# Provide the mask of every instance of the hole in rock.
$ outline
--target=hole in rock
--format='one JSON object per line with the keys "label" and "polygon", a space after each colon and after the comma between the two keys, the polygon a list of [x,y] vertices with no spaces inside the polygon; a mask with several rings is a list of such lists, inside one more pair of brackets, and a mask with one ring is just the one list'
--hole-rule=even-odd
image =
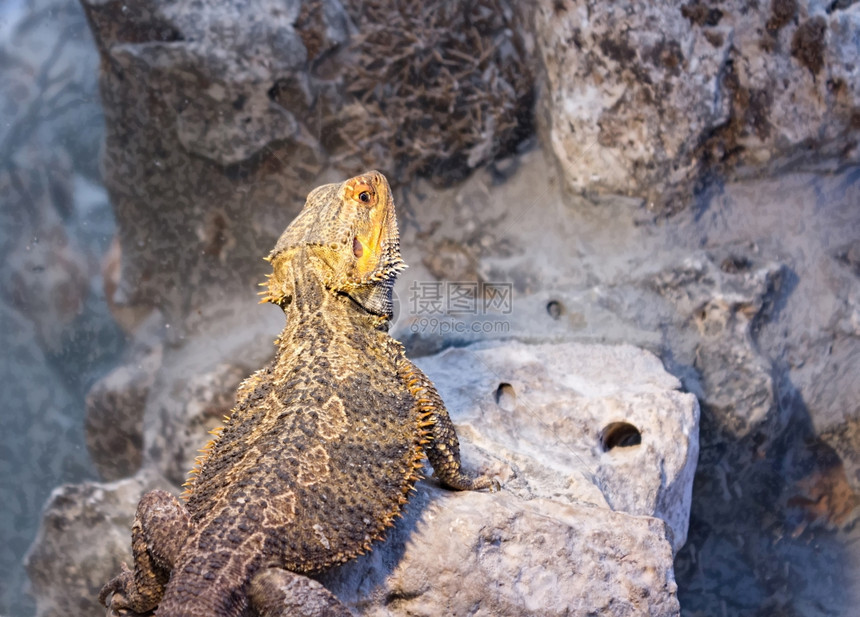
{"label": "hole in rock", "polygon": [[546,307],[547,312],[552,319],[557,320],[559,319],[563,311],[563,307],[560,301],[555,300],[551,300]]}
{"label": "hole in rock", "polygon": [[745,272],[751,269],[752,264],[750,260],[744,256],[732,255],[722,261],[720,265],[721,270],[730,274],[735,274]]}
{"label": "hole in rock", "polygon": [[609,451],[615,448],[622,447],[620,448],[636,446],[641,444],[641,432],[633,425],[626,422],[613,422],[606,426],[601,433],[601,441],[604,451]]}
{"label": "hole in rock", "polygon": [[503,409],[507,411],[513,411],[516,406],[516,394],[512,385],[508,383],[500,383],[495,393],[494,397],[497,404]]}

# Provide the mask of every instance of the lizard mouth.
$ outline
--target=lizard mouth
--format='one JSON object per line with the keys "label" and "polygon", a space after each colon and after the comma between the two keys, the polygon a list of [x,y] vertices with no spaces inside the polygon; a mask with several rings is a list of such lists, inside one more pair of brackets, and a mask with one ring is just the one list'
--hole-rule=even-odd
{"label": "lizard mouth", "polygon": [[357,283],[348,293],[351,299],[368,313],[392,319],[393,313],[393,288],[398,274],[406,267],[400,255],[399,244],[399,235],[395,224],[391,223],[390,217],[393,213],[385,212],[380,221],[369,235],[368,241],[363,241],[359,233],[354,234],[353,253],[356,259],[356,266],[359,273],[363,270],[367,273],[358,279]]}
{"label": "lizard mouth", "polygon": [[355,264],[356,280],[359,284],[372,284],[392,280],[406,267],[400,255],[399,233],[397,227],[392,205],[389,204],[370,220],[367,231],[356,228],[353,232],[353,254],[356,260]]}

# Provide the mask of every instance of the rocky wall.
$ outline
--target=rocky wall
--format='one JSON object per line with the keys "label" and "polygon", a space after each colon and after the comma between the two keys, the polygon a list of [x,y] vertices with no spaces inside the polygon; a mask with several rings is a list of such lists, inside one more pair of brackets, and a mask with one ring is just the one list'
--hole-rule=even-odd
{"label": "rocky wall", "polygon": [[[506,1],[485,1],[469,7],[443,4],[427,13],[418,1],[397,4],[329,1],[288,3],[258,0],[242,8],[216,1],[194,2],[88,0],[83,2],[102,59],[101,92],[106,111],[105,180],[118,220],[119,273],[111,301],[118,308],[158,309],[164,313],[174,339],[231,295],[250,290],[264,272],[260,259],[301,206],[309,185],[374,166],[390,170],[394,186],[404,186],[418,176],[448,183],[515,147],[530,132],[533,77],[515,14]],[[126,329],[135,329],[146,310],[123,314]]]}
{"label": "rocky wall", "polygon": [[547,142],[558,160],[568,187],[579,194],[633,196],[660,210],[672,212],[689,206],[690,196],[709,182],[790,168],[822,166],[831,169],[860,161],[860,90],[856,73],[860,52],[856,34],[860,23],[860,8],[854,3],[782,0],[756,2],[734,1],[595,2],[590,0],[565,0],[540,2],[535,13],[535,44],[544,64],[546,83],[540,114]]}

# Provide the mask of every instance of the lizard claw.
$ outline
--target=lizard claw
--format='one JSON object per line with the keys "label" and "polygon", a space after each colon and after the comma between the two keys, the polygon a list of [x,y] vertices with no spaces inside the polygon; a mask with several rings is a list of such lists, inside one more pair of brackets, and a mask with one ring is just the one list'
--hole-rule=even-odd
{"label": "lizard claw", "polygon": [[493,477],[486,475],[476,477],[475,484],[481,489],[485,489],[491,493],[499,492],[501,489],[501,483],[497,477]]}
{"label": "lizard claw", "polygon": [[125,587],[126,581],[132,574],[125,562],[121,562],[121,573],[103,586],[99,593],[98,598],[98,602],[110,610],[113,607],[108,605],[108,596],[110,596],[110,605],[114,604],[114,596]]}
{"label": "lizard claw", "polygon": [[98,597],[99,602],[106,607],[106,617],[141,617],[144,615],[149,615],[152,613],[137,613],[130,608],[127,596],[129,589],[134,589],[134,574],[128,567],[124,561],[121,565],[121,570],[120,574],[109,581],[101,590]]}
{"label": "lizard claw", "polygon": [[501,489],[501,484],[498,478],[490,475],[481,475],[473,480],[470,490],[486,490],[491,493],[499,492]]}

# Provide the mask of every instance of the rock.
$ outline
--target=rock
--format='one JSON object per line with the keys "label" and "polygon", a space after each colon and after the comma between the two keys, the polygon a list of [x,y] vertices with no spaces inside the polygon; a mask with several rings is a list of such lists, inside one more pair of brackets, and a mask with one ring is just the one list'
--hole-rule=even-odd
{"label": "rock", "polygon": [[[424,480],[401,523],[368,556],[328,573],[323,581],[362,615],[467,615],[477,603],[487,615],[550,615],[595,611],[612,615],[677,615],[679,610],[672,566],[672,552],[684,544],[697,449],[698,408],[694,396],[677,392],[678,381],[666,373],[654,356],[630,346],[540,345],[511,344],[463,349],[421,359],[420,364],[436,381],[461,435],[466,466],[488,466],[501,475],[505,486],[500,493],[456,493]],[[127,528],[148,476],[140,475],[134,479],[106,485],[88,484],[59,490],[47,508],[42,530],[28,563],[42,615],[90,605],[97,590],[115,571],[104,571],[117,562],[117,539],[129,540]],[[187,347],[167,354],[154,393],[146,405],[144,473],[168,472],[174,485],[183,481],[191,451],[204,443],[208,420],[228,409],[241,370]],[[252,346],[240,336],[222,342],[225,356],[235,357],[233,346]],[[99,567],[69,569],[65,561],[76,564],[100,563]],[[63,553],[56,566],[49,566],[54,550]],[[50,536],[52,529],[62,529],[61,543]],[[104,542],[89,541],[90,533],[110,538]],[[60,583],[47,588],[49,579],[59,576]]]}
{"label": "rock", "polygon": [[740,0],[711,5],[697,1],[663,3],[634,8],[633,3],[594,3],[587,0],[546,1],[536,11],[535,40],[546,71],[547,85],[542,103],[545,134],[571,190],[594,195],[616,194],[640,197],[663,210],[674,211],[686,207],[690,196],[708,177],[744,175],[801,164],[835,166],[858,161],[858,116],[860,89],[853,70],[860,58],[860,11],[856,5],[825,7],[821,2],[774,1],[753,6]]}
{"label": "rock", "polygon": [[[532,69],[515,13],[507,1],[496,0],[487,6],[425,11],[420,3],[395,9],[385,3],[325,1],[284,4],[273,0],[259,0],[241,11],[213,1],[177,2],[150,0],[132,5],[118,0],[88,0],[83,3],[104,61],[101,82],[106,121],[105,180],[118,219],[121,260],[119,283],[111,296],[113,311],[131,322],[148,308],[161,309],[176,338],[204,321],[214,306],[230,295],[248,292],[265,271],[260,261],[316,185],[370,166],[386,168],[392,182],[405,184],[419,174],[446,182],[457,179],[484,162],[509,152],[531,131]],[[340,171],[320,175],[329,163]]]}
{"label": "rock", "polygon": [[151,347],[146,347],[131,352],[133,362],[118,367],[94,384],[87,395],[86,402],[87,413],[85,426],[88,452],[102,480],[111,481],[134,475],[141,467],[143,455],[143,424],[145,405],[162,360],[164,346],[156,344]]}
{"label": "rock", "polygon": [[126,335],[133,336],[141,325],[149,319],[158,319],[155,315],[160,315],[154,307],[140,304],[129,304],[126,297],[121,293],[122,257],[122,248],[115,234],[102,260],[101,269],[104,296],[112,318]]}
{"label": "rock", "polygon": [[[0,72],[4,85],[0,95],[0,106],[4,120],[0,129],[0,162],[5,169],[21,151],[37,148],[47,155],[71,156],[76,171],[91,179],[99,178],[98,156],[101,138],[101,106],[95,93],[99,60],[88,34],[85,17],[78,4],[69,0],[34,0],[26,3],[4,3],[0,39],[4,60]],[[64,215],[73,211],[72,204],[64,203]],[[56,180],[49,176],[41,180],[46,186]],[[13,167],[18,166],[22,161],[15,161]],[[4,190],[4,198],[10,195]]]}
{"label": "rock", "polygon": [[67,231],[64,216],[73,206],[73,182],[71,161],[64,151],[43,153],[31,147],[19,153],[15,160],[0,171],[0,191],[3,201],[3,230],[0,239],[0,256],[5,266],[0,275],[0,291],[21,314],[33,321],[39,346],[49,354],[59,354],[70,337],[70,327],[83,311],[89,288],[90,264],[87,257]]}
{"label": "rock", "polygon": [[[857,209],[857,169],[832,176],[792,174],[765,180],[728,185],[724,191],[709,198],[705,210],[689,214],[689,223],[673,233],[667,243],[697,237],[708,253],[706,268],[714,296],[746,298],[737,308],[751,314],[734,316],[736,325],[747,323],[745,336],[734,327],[723,328],[726,352],[734,338],[735,354],[726,354],[726,364],[700,365],[695,356],[701,345],[714,346],[720,336],[705,336],[690,350],[679,344],[680,332],[673,337],[670,371],[683,377],[686,388],[697,394],[702,386],[702,451],[697,472],[688,543],[675,559],[682,606],[693,615],[713,614],[724,601],[740,614],[806,614],[823,610],[838,615],[852,615],[859,598],[852,581],[859,575],[853,565],[832,569],[830,563],[855,564],[859,530],[856,524],[856,459],[849,455],[852,416],[856,416],[857,381],[851,368],[860,356],[860,339],[850,334],[852,301],[860,286],[850,267],[850,248],[860,213]],[[732,359],[739,358],[737,374],[747,383],[726,381],[726,393],[733,387],[739,402],[728,418],[709,406],[720,380],[706,378],[704,371],[727,370]],[[740,434],[730,417],[748,418],[748,405],[762,398],[770,390],[774,405],[756,429]],[[688,333],[700,329],[693,313],[680,312],[689,316]],[[759,371],[745,359],[757,355]],[[823,570],[832,573],[828,580],[818,577]],[[772,385],[765,388],[764,374]]]}
{"label": "rock", "polygon": [[[857,3],[689,1],[626,11],[628,4],[593,3],[576,15],[564,10],[584,3],[543,2],[534,33],[548,75],[541,108],[547,159],[539,148],[511,158],[514,163],[443,189],[403,178],[411,200],[398,202],[408,269],[400,285],[401,308],[411,308],[411,284],[443,284],[466,276],[469,283],[510,285],[513,300],[506,310],[457,317],[442,313],[425,323],[404,309],[397,327],[414,354],[485,339],[627,342],[652,350],[702,403],[702,444],[688,542],[674,560],[685,614],[851,614],[859,603],[857,497],[860,480],[856,367],[860,361],[856,168],[831,174],[795,173],[722,185],[718,181],[806,165],[820,170],[856,160]],[[177,19],[159,2],[130,3],[91,1],[104,65],[104,100],[113,105],[108,166],[122,204],[114,313],[131,333],[149,309],[166,311],[161,333],[174,332],[146,406],[143,463],[180,481],[230,391],[208,380],[261,366],[282,320],[278,314],[260,345],[235,343],[257,325],[255,306],[237,306],[266,268],[258,261],[319,179],[342,179],[363,153],[371,162],[391,160],[384,137],[362,152],[364,138],[400,127],[343,95],[344,72],[352,72],[358,3],[323,2],[320,12],[291,7],[295,21],[273,20],[271,29],[296,32],[311,62],[308,75],[270,72],[268,53],[237,56],[230,51],[229,20]],[[3,301],[4,397],[11,422],[3,449],[0,493],[14,495],[2,513],[0,613],[31,614],[14,603],[21,575],[16,569],[49,486],[87,474],[79,405],[68,390],[69,376],[92,371],[93,349],[46,358],[33,325],[48,316],[21,313]],[[622,509],[640,509],[670,519],[649,494],[618,504],[589,478],[613,477],[615,467],[589,464],[594,474],[563,451],[576,493],[544,494],[523,479],[525,467],[549,487],[559,480],[547,457],[533,463],[502,434],[483,445],[466,412],[463,445],[469,464],[521,471],[501,495],[479,495],[506,550],[516,548],[504,530],[531,523],[570,548],[588,523],[566,524],[565,514],[584,507],[596,525],[628,519]],[[12,120],[0,128],[1,150],[42,133],[24,123],[38,98],[38,63],[21,62],[20,49],[60,61],[45,75],[59,109],[85,109],[59,116],[62,136],[44,146],[58,151],[63,140],[98,142],[90,91],[63,88],[67,74],[94,72],[95,52],[81,59],[43,33],[70,15],[53,9],[63,2],[38,0],[42,21],[27,20],[32,46],[3,19],[0,32],[10,35],[1,101]],[[329,579],[352,604],[381,612],[378,596],[417,614],[416,581],[398,567],[412,542],[449,547],[449,527],[432,527],[460,496],[440,490],[422,482],[403,523],[372,554]],[[498,134],[487,121],[475,122],[467,150],[440,155],[399,144],[415,161],[455,161],[426,171],[435,182],[449,183],[494,153]],[[226,164],[242,113],[219,96],[250,90],[247,104],[257,114],[288,112],[305,133],[266,144],[277,132],[255,122],[236,148],[248,158]],[[514,379],[488,381],[491,407],[475,407],[487,417],[522,416],[523,387]],[[234,84],[188,51],[169,50],[206,38],[230,62],[244,62],[250,81]],[[671,546],[657,519],[635,518],[623,543],[646,545],[662,564]],[[600,434],[617,446],[599,456],[618,466],[647,442],[620,422]],[[600,200],[599,207],[558,189],[575,179],[587,194],[628,192],[635,198]],[[81,203],[60,199],[58,212],[71,248],[89,246],[67,228]],[[200,98],[159,98],[165,83],[186,87],[190,76],[200,78]],[[158,434],[175,412],[198,427],[192,435],[169,427],[180,453]],[[96,156],[76,151],[53,171],[86,166],[95,178]],[[21,209],[3,208],[1,228],[17,243]],[[682,213],[665,222],[639,206],[641,196]],[[493,29],[494,52],[509,54],[519,35]],[[201,375],[198,404],[185,407],[168,397],[191,395],[186,384]],[[692,204],[681,198],[713,176],[718,182]],[[577,18],[592,15],[587,29],[606,38],[574,37]],[[356,584],[348,568],[377,567],[377,573]],[[672,602],[664,566],[655,566],[664,599]],[[506,518],[500,507],[525,500],[517,519]],[[502,88],[515,83],[493,68],[485,75]],[[530,504],[544,506],[549,517],[537,524]],[[496,447],[519,457],[511,463],[494,459]],[[430,588],[420,597],[436,608],[440,597]],[[508,23],[504,9],[480,23]],[[510,588],[487,587],[505,604]],[[560,177],[551,158],[572,162]],[[515,48],[510,66],[525,76]],[[466,562],[482,545],[472,536]],[[91,332],[78,324],[69,330],[77,338]],[[289,122],[276,118],[270,128],[285,131]],[[306,113],[314,105],[343,113]],[[75,594],[105,582],[78,583]],[[397,38],[372,44],[408,47]],[[439,552],[429,549],[414,558],[435,559]],[[360,94],[379,101],[383,88]],[[263,23],[260,50],[271,42]],[[459,67],[485,62],[472,54]],[[53,298],[67,309],[74,306],[72,298]],[[538,559],[530,544],[521,561]],[[426,60],[423,49],[402,61]],[[519,575],[507,561],[497,571]],[[54,183],[61,197],[71,184]]]}
{"label": "rock", "polygon": [[455,281],[459,283],[476,283],[481,279],[477,271],[477,260],[470,250],[462,244],[448,240],[442,242],[435,246],[433,251],[422,262],[436,278],[442,280]]}
{"label": "rock", "polygon": [[3,431],[8,437],[2,443],[0,459],[0,493],[5,498],[0,513],[0,567],[7,577],[0,589],[0,605],[25,612],[27,608],[20,596],[26,576],[19,565],[38,527],[38,513],[53,486],[91,472],[83,448],[75,448],[70,444],[83,444],[83,437],[80,424],[71,420],[75,415],[76,408],[74,396],[56,376],[46,356],[37,344],[35,325],[0,299],[0,346],[4,350],[0,360],[0,398],[3,402]]}
{"label": "rock", "polygon": [[165,482],[149,474],[108,484],[88,483],[60,486],[54,490],[43,511],[42,524],[25,560],[25,565],[37,603],[36,617],[58,617],[66,615],[95,615],[104,613],[104,608],[96,601],[102,585],[118,573],[122,562],[132,563],[130,540],[130,531],[138,500],[144,491],[166,487]]}
{"label": "rock", "polygon": [[473,446],[511,468],[505,487],[524,499],[547,499],[567,504],[587,504],[626,513],[661,518],[667,523],[671,545],[676,552],[686,541],[693,478],[698,454],[698,405],[693,395],[676,392],[681,383],[665,372],[657,357],[630,346],[605,346],[574,344],[532,345],[511,342],[500,346],[459,348],[418,360],[421,367],[435,382],[449,410],[455,410],[459,431]]}
{"label": "rock", "polygon": [[[33,0],[32,2],[0,2],[0,155],[0,345],[0,395],[4,428],[0,443],[0,492],[4,502],[0,512],[0,613],[7,615],[33,615],[34,604],[25,594],[26,576],[20,562],[36,532],[41,507],[55,485],[95,475],[84,448],[82,386],[103,369],[98,364],[116,348],[108,322],[99,316],[90,281],[97,271],[98,243],[93,237],[112,222],[106,201],[90,220],[82,216],[81,187],[99,174],[98,153],[102,132],[100,106],[95,91],[98,57],[88,36],[84,14],[74,0]],[[81,354],[81,348],[94,339],[99,343]]]}
{"label": "rock", "polygon": [[[208,432],[223,424],[235,403],[235,392],[241,382],[251,372],[241,365],[230,363],[220,363],[209,371],[181,379],[171,379],[169,384],[160,381],[159,386],[168,386],[167,390],[160,388],[154,402],[158,414],[147,419],[146,433],[147,439],[146,445],[149,455],[157,459],[159,469],[174,483],[181,484],[185,480],[206,440],[200,439]],[[163,392],[170,392],[166,397]]]}
{"label": "rock", "polygon": [[405,519],[375,551],[322,577],[323,582],[360,615],[371,617],[462,615],[487,616],[636,615],[665,616],[680,615],[670,553],[663,524],[655,518],[629,516],[604,509],[577,505],[564,505],[540,497],[526,502],[504,491],[495,495],[470,493],[454,494],[434,486],[424,486],[407,507]]}
{"label": "rock", "polygon": [[[304,201],[309,183],[322,167],[317,144],[302,130],[294,114],[269,98],[278,80],[295,75],[308,59],[301,38],[293,26],[300,8],[262,2],[239,15],[221,3],[176,3],[153,0],[132,5],[117,1],[83,2],[104,62],[100,81],[106,124],[104,156],[105,180],[117,218],[121,258],[119,283],[111,298],[115,309],[133,315],[155,307],[171,327],[171,339],[179,340],[188,325],[204,323],[212,309],[234,295],[253,294],[253,282],[261,280],[265,269],[260,260]],[[335,23],[328,32],[336,41],[347,33]]]}
{"label": "rock", "polygon": [[[846,484],[851,487],[854,495],[844,500],[858,505],[857,500],[860,493],[860,414],[856,413],[844,421],[828,427],[821,432],[821,438],[832,447],[838,453],[840,460],[839,468],[844,475]],[[836,518],[843,522],[845,517],[837,516]]]}
{"label": "rock", "polygon": [[[395,332],[416,354],[478,340],[512,337],[531,342],[589,341],[630,342],[659,354],[665,365],[702,404],[701,449],[696,478],[688,542],[675,558],[681,605],[692,615],[719,614],[723,603],[750,617],[767,605],[776,613],[827,611],[848,616],[860,600],[854,586],[857,538],[857,412],[860,339],[856,336],[858,285],[855,237],[860,220],[858,170],[852,167],[836,174],[796,173],[729,184],[705,196],[691,209],[663,222],[627,201],[608,200],[596,205],[570,195],[557,196],[558,172],[535,151],[523,157],[517,174],[497,188],[488,173],[474,176],[461,186],[427,195],[428,204],[452,203],[452,214],[429,207],[417,210],[415,227],[405,229],[402,241],[410,267],[403,275],[400,316]],[[477,310],[474,315],[415,314],[411,288],[439,283],[444,304],[447,281],[439,281],[419,262],[435,248],[453,242],[471,248],[484,281],[509,283],[514,289],[509,313]],[[471,236],[475,230],[494,240],[484,254]],[[831,562],[847,564],[834,572]],[[517,280],[535,281],[519,288]]]}
{"label": "rock", "polygon": [[[237,303],[225,309],[222,318],[207,323],[200,335],[165,354],[145,408],[143,422],[143,452],[145,469],[152,465],[159,473],[177,486],[184,483],[201,449],[211,437],[208,432],[223,424],[224,416],[228,415],[235,403],[236,391],[240,383],[254,371],[266,365],[274,354],[273,339],[283,326],[283,313],[275,306],[260,306],[253,302],[246,305]],[[243,315],[254,315],[254,321],[239,317]],[[213,351],[213,341],[216,345],[217,353]]]}
{"label": "rock", "polygon": [[678,320],[695,329],[698,341],[694,353],[694,367],[701,376],[696,393],[702,405],[707,407],[722,434],[733,440],[742,439],[757,431],[759,444],[764,447],[770,436],[779,435],[788,420],[784,413],[780,418],[775,401],[771,364],[758,350],[756,344],[756,323],[767,319],[767,313],[776,301],[784,274],[782,265],[775,263],[757,263],[747,256],[751,251],[727,251],[721,256],[697,255],[689,258],[681,265],[659,274],[650,283],[651,288],[674,304]]}

